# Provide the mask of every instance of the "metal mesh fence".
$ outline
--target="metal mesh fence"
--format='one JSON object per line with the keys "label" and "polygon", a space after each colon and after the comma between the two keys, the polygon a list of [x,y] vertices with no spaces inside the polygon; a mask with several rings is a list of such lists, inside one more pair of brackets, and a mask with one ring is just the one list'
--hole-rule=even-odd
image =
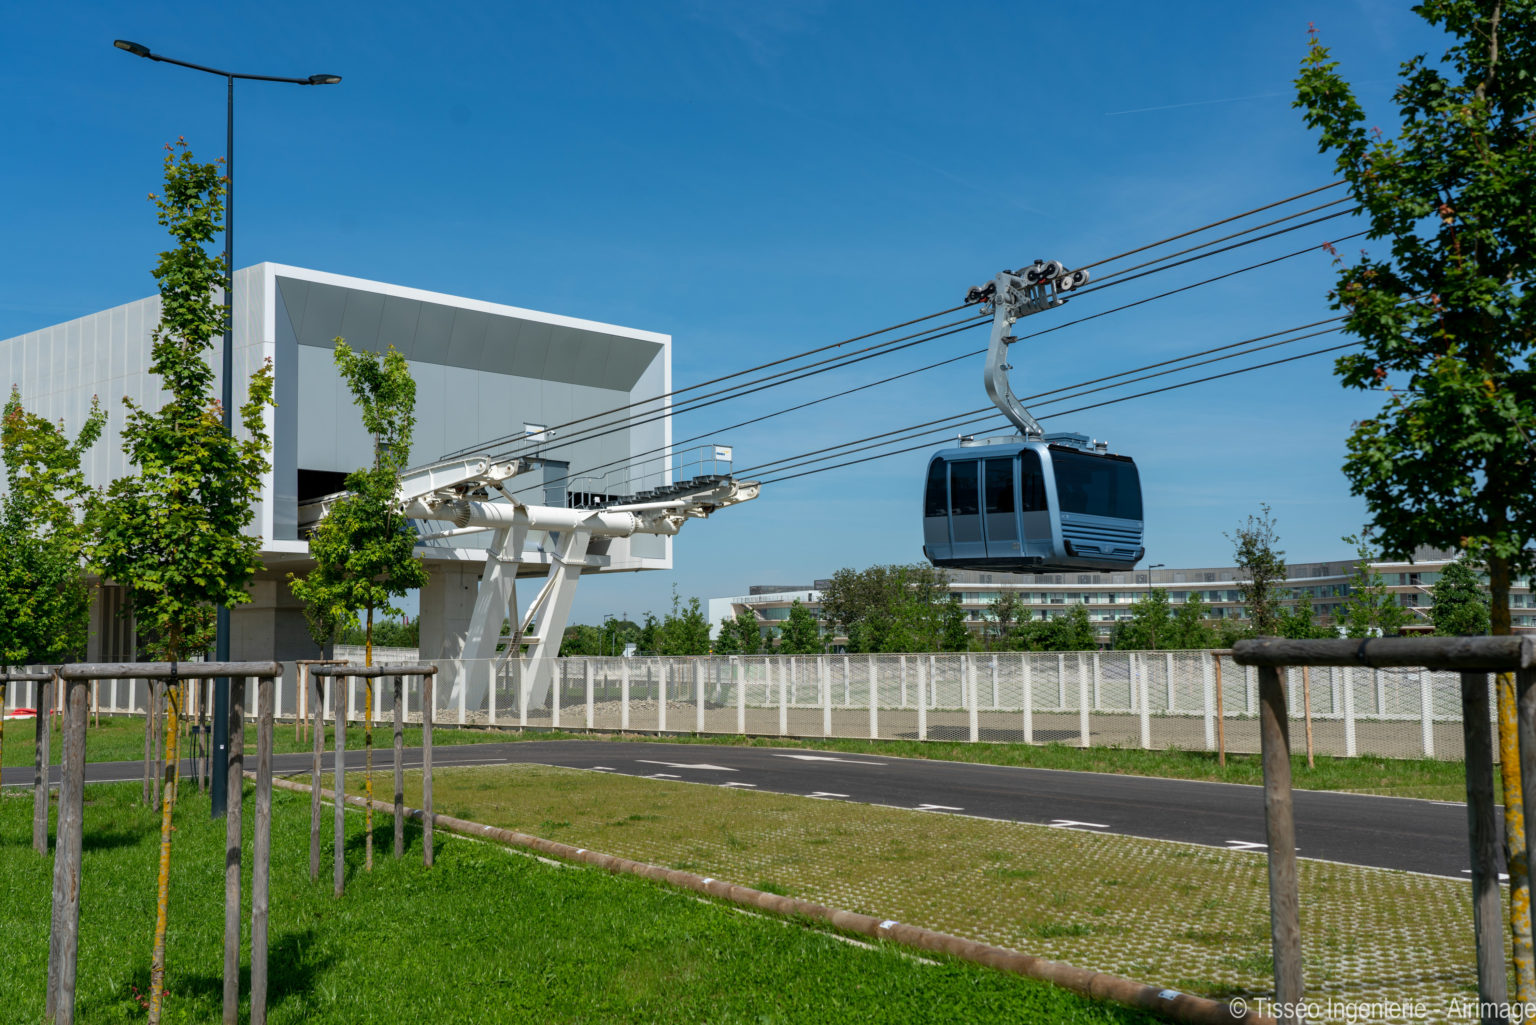
{"label": "metal mesh fence", "polygon": [[[1258,672],[1207,651],[1178,651],[697,657],[552,659],[540,680],[517,665],[484,660],[437,660],[433,717],[443,724],[615,731],[1043,743],[1215,750],[1221,740],[1235,752],[1258,751]],[[1456,673],[1411,669],[1322,668],[1285,670],[1294,750],[1304,750],[1307,732],[1318,755],[1462,758],[1460,680]],[[366,681],[343,676],[322,687],[321,714],[362,720],[366,701]],[[144,714],[147,692],[145,681],[105,680],[96,683],[96,705],[106,714]],[[278,716],[312,713],[313,679],[300,688],[301,667],[289,663],[276,691]],[[393,717],[393,683],[387,676],[376,682],[372,712],[377,722]],[[7,690],[6,710],[37,706],[37,684],[18,681]],[[405,719],[419,723],[423,690],[419,679],[404,686]],[[255,709],[252,686],[245,707]]]}

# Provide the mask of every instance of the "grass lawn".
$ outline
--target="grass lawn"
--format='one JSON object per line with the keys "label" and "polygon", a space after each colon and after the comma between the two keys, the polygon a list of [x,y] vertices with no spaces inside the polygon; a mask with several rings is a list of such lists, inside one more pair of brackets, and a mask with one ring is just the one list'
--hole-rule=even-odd
{"label": "grass lawn", "polygon": [[[328,866],[320,883],[310,884],[307,871],[308,796],[279,791],[274,794],[270,1019],[272,1023],[528,1022],[1068,1022],[1137,1023],[1156,1021],[1143,1013],[1087,1001],[1048,986],[944,958],[919,960],[890,945],[859,946],[782,919],[754,916],[653,883],[579,867],[556,867],[485,844],[439,835],[436,868],[421,868],[418,829],[408,824],[409,856],[401,863],[384,854],[371,874],[361,871],[362,819],[350,815],[347,894],[332,900]],[[154,912],[159,817],[134,802],[137,787],[102,785],[86,789],[78,1020],[94,1023],[138,1022],[144,1018]],[[176,819],[165,1022],[207,1022],[219,1019],[222,957],[222,823],[210,823],[205,800],[188,791]],[[40,1022],[46,969],[51,862],[29,850],[30,800],[14,790],[0,797],[0,1016],[9,1022]],[[380,852],[390,850],[392,825],[385,815],[375,840]]]}
{"label": "grass lawn", "polygon": [[[1266,857],[1256,853],[771,793],[534,765],[441,768],[435,774],[435,806],[441,813],[525,832],[576,846],[922,926],[1150,983],[1214,997],[1267,995],[1273,991]],[[1432,1009],[1475,990],[1476,973],[1469,892],[1465,881],[1302,859],[1299,868],[1307,994],[1318,1000],[1425,1000]],[[407,773],[406,801],[419,804],[420,772]]]}
{"label": "grass lawn", "polygon": [[[1261,758],[1255,754],[1229,754],[1225,768],[1212,752],[1176,750],[1146,751],[1132,748],[1102,747],[1086,749],[1055,743],[1042,745],[837,739],[796,740],[718,735],[677,735],[664,738],[667,742],[810,749],[993,764],[1253,784],[1262,784]],[[1465,801],[1464,764],[1457,760],[1317,757],[1315,768],[1307,769],[1304,756],[1293,757],[1293,785],[1300,789],[1339,790],[1453,801]],[[143,719],[103,717],[100,727],[92,727],[87,744],[87,758],[93,761],[137,760],[143,753]],[[433,730],[436,745],[554,739],[616,739],[653,742],[655,737],[441,727]],[[4,766],[32,765],[33,723],[12,721],[6,728]],[[279,724],[274,735],[276,752],[310,751],[312,740],[296,739],[292,725]],[[383,755],[392,747],[392,725],[375,725],[375,749]],[[348,749],[362,749],[363,729],[355,723],[347,731]],[[406,746],[420,745],[420,728],[405,729]],[[57,764],[61,745],[56,731],[51,746],[51,759]],[[246,727],[247,750],[254,751],[254,727]],[[334,746],[327,728],[327,750]]]}

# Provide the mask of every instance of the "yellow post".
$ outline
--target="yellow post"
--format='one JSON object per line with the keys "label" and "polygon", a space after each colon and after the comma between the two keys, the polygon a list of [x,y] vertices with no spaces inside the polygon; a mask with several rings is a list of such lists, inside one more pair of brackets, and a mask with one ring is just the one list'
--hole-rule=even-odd
{"label": "yellow post", "polygon": [[1531,919],[1529,860],[1526,842],[1517,727],[1518,713],[1514,676],[1510,673],[1499,673],[1496,679],[1500,768],[1504,793],[1506,858],[1510,892],[1510,922],[1517,1002],[1524,1003],[1536,1000],[1536,958],[1533,954]]}
{"label": "yellow post", "polygon": [[162,783],[163,788],[161,838],[158,878],[157,909],[151,972],[151,992],[148,1019],[149,1025],[159,1025],[164,999],[165,950],[168,913],[169,881],[173,810],[175,801],[174,775],[178,752],[178,734],[179,686],[173,679],[167,689],[166,760],[166,773]]}

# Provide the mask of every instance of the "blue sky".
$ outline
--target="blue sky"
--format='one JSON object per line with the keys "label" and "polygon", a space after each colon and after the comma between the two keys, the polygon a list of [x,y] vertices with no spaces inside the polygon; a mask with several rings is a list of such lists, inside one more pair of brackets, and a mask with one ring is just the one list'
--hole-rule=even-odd
{"label": "blue sky", "polygon": [[[1042,256],[1078,265],[1333,180],[1332,169],[1289,102],[1312,22],[1385,130],[1393,126],[1388,97],[1399,60],[1440,45],[1403,3],[980,5],[662,0],[647,3],[481,4],[33,5],[7,14],[10,160],[0,164],[7,205],[0,279],[0,338],[150,294],[150,266],[164,240],[145,195],[157,186],[163,144],[182,135],[207,159],[224,150],[224,92],[220,80],[113,50],[119,36],[172,56],[256,74],[340,73],[340,86],[239,85],[237,264],[271,260],[672,333],[678,387],[954,305],[998,271]],[[1327,356],[1045,422],[1105,439],[1140,463],[1146,496],[1149,561],[1178,566],[1231,564],[1228,532],[1267,501],[1293,560],[1343,558],[1366,513],[1339,470],[1349,426],[1379,404],[1338,387]],[[584,582],[575,619],[664,608],[674,584],[684,597],[742,593],[751,582],[806,583],[842,567],[921,560],[917,493],[927,454],[918,452],[772,486],[755,502],[688,525],[676,546],[676,571]],[[1323,318],[1332,267],[1322,252],[1058,332],[1014,350],[1014,389],[1022,395]],[[978,358],[718,437],[744,466],[985,405]],[[677,419],[675,437],[689,436],[985,345],[980,330]],[[1073,304],[1077,316],[1355,230],[1334,221]]]}

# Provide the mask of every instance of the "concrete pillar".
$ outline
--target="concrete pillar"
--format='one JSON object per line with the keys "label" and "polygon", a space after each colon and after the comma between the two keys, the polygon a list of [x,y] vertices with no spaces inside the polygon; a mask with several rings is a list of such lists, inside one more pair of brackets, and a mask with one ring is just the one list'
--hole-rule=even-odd
{"label": "concrete pillar", "polygon": [[420,590],[420,657],[425,661],[460,658],[463,652],[484,565],[482,561],[447,562],[428,562],[428,583]]}

